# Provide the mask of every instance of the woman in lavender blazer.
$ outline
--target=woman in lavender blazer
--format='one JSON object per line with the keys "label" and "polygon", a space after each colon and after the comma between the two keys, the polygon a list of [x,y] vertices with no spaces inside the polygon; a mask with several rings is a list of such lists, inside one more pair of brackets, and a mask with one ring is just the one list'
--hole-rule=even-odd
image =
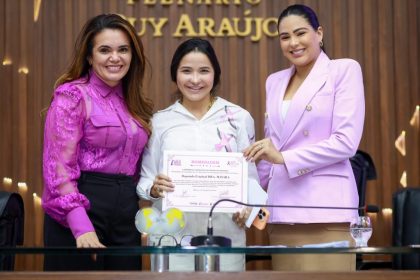
{"label": "woman in lavender blazer", "polygon": [[[358,63],[350,59],[330,60],[323,50],[323,31],[313,10],[303,5],[294,5],[284,9],[279,18],[278,25],[280,44],[283,54],[292,64],[291,68],[271,74],[266,81],[266,100],[265,139],[256,142],[243,152],[249,160],[257,161],[261,185],[266,188],[268,195],[268,204],[303,206],[358,207],[357,187],[349,160],[356,152],[362,135],[364,118],[364,93],[362,72]],[[352,241],[349,232],[349,221],[358,215],[357,210],[338,210],[282,208],[271,208],[268,231],[271,245],[280,244],[291,246],[345,240]],[[355,270],[355,257],[350,255],[273,255],[273,270]]]}

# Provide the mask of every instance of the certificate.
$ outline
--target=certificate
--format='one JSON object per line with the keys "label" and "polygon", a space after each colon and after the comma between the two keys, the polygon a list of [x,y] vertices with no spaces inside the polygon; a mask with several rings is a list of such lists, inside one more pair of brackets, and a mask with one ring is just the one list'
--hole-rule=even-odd
{"label": "certificate", "polygon": [[[164,151],[163,173],[170,177],[175,187],[175,191],[166,193],[162,203],[163,210],[174,207],[186,212],[209,212],[213,204],[221,199],[230,199],[242,202],[247,203],[248,173],[248,164],[242,153],[208,152],[174,151]],[[230,213],[239,211],[243,206],[235,203],[227,202],[221,202],[214,208],[214,212],[226,212]]]}

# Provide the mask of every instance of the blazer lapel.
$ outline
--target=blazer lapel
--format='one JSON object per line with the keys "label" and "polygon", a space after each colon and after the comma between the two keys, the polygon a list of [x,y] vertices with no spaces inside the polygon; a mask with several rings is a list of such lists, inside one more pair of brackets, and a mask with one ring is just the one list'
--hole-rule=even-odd
{"label": "blazer lapel", "polygon": [[[328,73],[328,65],[330,61],[325,53],[321,52],[318,58],[310,72],[302,84],[297,91],[293,98],[284,122],[280,139],[280,146],[277,148],[281,149],[287,141],[291,135],[310,102],[314,96],[325,83],[327,79]],[[284,88],[282,97],[284,96]]]}
{"label": "blazer lapel", "polygon": [[277,134],[279,140],[281,137],[284,124],[282,117],[281,111],[283,100],[286,88],[294,71],[293,66],[286,70],[283,75],[276,80],[275,84],[272,85],[273,88],[269,90],[270,94],[267,97],[267,102],[266,106],[267,110],[268,118],[270,121],[275,134]]}

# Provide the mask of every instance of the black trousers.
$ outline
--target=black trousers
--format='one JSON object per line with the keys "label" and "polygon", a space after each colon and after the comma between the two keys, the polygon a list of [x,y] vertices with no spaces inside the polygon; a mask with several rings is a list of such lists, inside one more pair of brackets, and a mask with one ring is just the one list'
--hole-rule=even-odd
{"label": "black trousers", "polygon": [[[141,246],[141,235],[135,227],[134,221],[135,215],[138,210],[138,197],[136,193],[136,184],[131,176],[105,174],[93,172],[82,172],[78,184],[79,192],[85,195],[90,202],[91,207],[88,213],[89,217],[92,222],[100,242],[106,246]],[[92,256],[78,254],[58,255],[46,254],[44,258],[44,270],[51,271],[98,270],[141,270],[141,256],[100,255],[94,260]],[[76,247],[76,241],[69,228],[64,227],[45,214],[44,227],[44,243],[45,247]]]}

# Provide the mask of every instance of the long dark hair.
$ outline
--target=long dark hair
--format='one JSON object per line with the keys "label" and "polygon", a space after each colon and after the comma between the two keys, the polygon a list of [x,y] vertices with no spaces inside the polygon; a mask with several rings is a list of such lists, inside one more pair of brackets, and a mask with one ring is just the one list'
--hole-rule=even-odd
{"label": "long dark hair", "polygon": [[128,109],[131,115],[142,124],[149,134],[151,134],[150,121],[153,111],[153,102],[145,96],[143,90],[143,82],[147,60],[144,54],[143,45],[134,28],[127,20],[116,14],[102,14],[88,20],[78,35],[74,48],[73,58],[66,72],[58,78],[55,84],[55,88],[62,84],[78,79],[83,76],[88,75],[91,67],[87,59],[92,56],[94,41],[96,35],[105,29],[117,29],[123,31],[130,40],[132,52],[132,58],[129,70],[122,80],[124,99]]}
{"label": "long dark hair", "polygon": [[189,53],[194,51],[196,52],[200,52],[206,55],[209,59],[211,63],[214,70],[214,77],[213,86],[210,92],[213,97],[215,94],[220,81],[221,69],[217,57],[213,48],[209,41],[203,39],[197,38],[193,38],[188,40],[187,40],[180,44],[176,50],[173,56],[170,69],[171,77],[172,81],[176,83],[177,77],[177,71],[180,63],[183,57]]}
{"label": "long dark hair", "polygon": [[[307,21],[312,27],[316,32],[320,26],[316,13],[309,7],[301,4],[295,4],[289,6],[281,12],[281,13],[278,18],[278,21],[277,28],[279,28],[280,23],[282,19],[290,15],[293,15],[300,16],[306,19]],[[325,53],[325,47],[323,42],[321,48]]]}

